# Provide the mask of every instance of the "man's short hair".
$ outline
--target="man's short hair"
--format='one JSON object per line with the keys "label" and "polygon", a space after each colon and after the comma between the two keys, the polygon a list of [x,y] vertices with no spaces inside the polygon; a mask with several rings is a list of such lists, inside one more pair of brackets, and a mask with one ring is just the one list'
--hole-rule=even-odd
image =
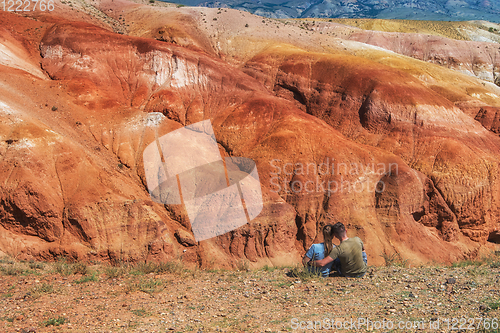
{"label": "man's short hair", "polygon": [[340,238],[343,236],[346,231],[344,224],[340,222],[337,222],[337,223],[333,225],[332,230],[332,234],[337,237]]}

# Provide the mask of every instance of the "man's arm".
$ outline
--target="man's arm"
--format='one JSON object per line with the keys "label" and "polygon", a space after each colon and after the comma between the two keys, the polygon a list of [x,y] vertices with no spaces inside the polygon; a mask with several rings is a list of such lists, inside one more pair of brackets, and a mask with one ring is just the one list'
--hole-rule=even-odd
{"label": "man's arm", "polygon": [[321,267],[333,261],[334,259],[329,256],[328,256],[323,259],[319,260],[315,260],[311,261],[311,266],[320,267]]}
{"label": "man's arm", "polygon": [[334,247],[328,256],[323,259],[319,260],[311,261],[311,265],[317,267],[321,267],[328,264],[332,262],[338,257],[339,253],[339,249],[338,247]]}

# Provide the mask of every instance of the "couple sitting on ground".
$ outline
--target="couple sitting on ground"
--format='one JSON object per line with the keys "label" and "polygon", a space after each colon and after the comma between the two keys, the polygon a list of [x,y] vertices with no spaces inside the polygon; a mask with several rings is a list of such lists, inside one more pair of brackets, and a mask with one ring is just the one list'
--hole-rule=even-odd
{"label": "couple sitting on ground", "polygon": [[[303,258],[303,264],[308,267],[310,271],[320,273],[323,277],[327,277],[332,273],[336,273],[341,276],[352,277],[362,277],[366,273],[367,265],[367,258],[363,243],[359,237],[348,238],[345,227],[342,223],[339,222],[334,225],[325,225],[323,231],[324,243],[313,244],[306,253]],[[335,246],[332,241],[335,236],[340,242],[339,246]]]}

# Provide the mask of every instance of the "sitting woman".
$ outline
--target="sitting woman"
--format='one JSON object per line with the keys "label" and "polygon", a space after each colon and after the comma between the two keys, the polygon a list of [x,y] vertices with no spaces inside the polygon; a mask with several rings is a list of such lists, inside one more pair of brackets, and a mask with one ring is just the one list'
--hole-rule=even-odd
{"label": "sitting woman", "polygon": [[309,271],[320,274],[324,277],[328,277],[334,263],[331,262],[321,267],[317,267],[309,266],[306,264],[312,260],[320,260],[324,258],[329,255],[332,250],[334,246],[332,241],[333,237],[332,232],[332,225],[325,225],[322,230],[323,236],[323,243],[319,243],[313,244],[311,246],[305,254],[302,261]]}

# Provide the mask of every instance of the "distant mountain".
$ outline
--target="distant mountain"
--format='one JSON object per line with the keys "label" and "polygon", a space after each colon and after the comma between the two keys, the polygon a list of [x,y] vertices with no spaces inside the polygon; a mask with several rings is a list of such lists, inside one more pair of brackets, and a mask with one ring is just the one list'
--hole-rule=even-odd
{"label": "distant mountain", "polygon": [[428,1],[410,0],[327,0],[306,1],[298,0],[233,0],[213,1],[191,0],[177,0],[176,3],[192,6],[200,6],[216,8],[221,7],[233,8],[250,12],[258,15],[275,18],[303,18],[307,17],[330,18],[370,18],[393,19],[434,20],[450,20],[454,21],[483,20],[500,23],[500,2],[496,0],[432,0]]}

